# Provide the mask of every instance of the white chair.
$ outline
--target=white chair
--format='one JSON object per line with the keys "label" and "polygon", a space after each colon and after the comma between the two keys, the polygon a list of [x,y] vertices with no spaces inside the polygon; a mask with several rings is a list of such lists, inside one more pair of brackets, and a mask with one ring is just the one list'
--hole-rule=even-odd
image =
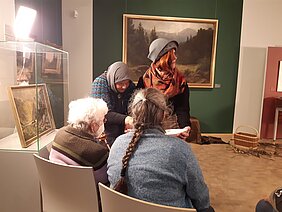
{"label": "white chair", "polygon": [[42,191],[43,207],[43,211],[50,212],[98,212],[99,210],[97,194],[97,188],[94,176],[92,167],[74,166],[60,164],[54,163],[36,154],[33,154],[37,168]]}
{"label": "white chair", "polygon": [[106,186],[99,182],[100,197],[101,195],[102,211],[105,212],[158,212],[196,212],[196,209],[180,208],[156,204],[144,201],[134,198],[128,196],[120,193]]}
{"label": "white chair", "polygon": [[39,150],[38,154],[39,156],[48,160],[49,158],[50,153],[52,145],[52,142],[51,142]]}

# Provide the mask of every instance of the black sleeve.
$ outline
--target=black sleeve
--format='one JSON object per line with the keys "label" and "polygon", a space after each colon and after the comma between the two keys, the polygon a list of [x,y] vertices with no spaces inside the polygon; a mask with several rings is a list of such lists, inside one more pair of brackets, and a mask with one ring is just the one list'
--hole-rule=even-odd
{"label": "black sleeve", "polygon": [[145,88],[144,84],[143,77],[141,76],[138,81],[137,85],[137,89],[140,89]]}
{"label": "black sleeve", "polygon": [[124,127],[124,121],[127,116],[127,115],[116,112],[111,111],[107,113],[106,118],[108,123],[111,124],[118,124]]}
{"label": "black sleeve", "polygon": [[178,123],[180,128],[186,127],[187,126],[191,126],[190,117],[190,106],[189,102],[190,92],[188,85],[189,84],[186,84],[184,92],[175,96],[168,101],[171,101],[174,108],[174,112],[177,116]]}
{"label": "black sleeve", "polygon": [[123,95],[121,98],[122,100],[118,101],[120,100],[112,101],[115,102],[113,109],[109,110],[109,111],[106,116],[106,117],[108,124],[120,125],[121,128],[124,128],[124,121],[125,119],[128,115],[128,105],[132,95],[134,93],[135,89],[135,85],[132,81],[131,83],[127,90]]}

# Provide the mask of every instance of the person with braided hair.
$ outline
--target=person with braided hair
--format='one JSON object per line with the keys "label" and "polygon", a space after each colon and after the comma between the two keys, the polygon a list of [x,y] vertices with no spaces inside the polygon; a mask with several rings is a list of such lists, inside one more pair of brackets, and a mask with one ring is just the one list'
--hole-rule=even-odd
{"label": "person with braided hair", "polygon": [[201,212],[210,212],[215,211],[210,205],[209,191],[203,177],[202,172],[189,144],[177,137],[165,135],[165,131],[162,127],[162,123],[164,119],[165,113],[171,113],[167,103],[166,97],[160,90],[152,88],[137,90],[133,95],[129,106],[129,110],[133,120],[134,130],[118,137],[111,148],[108,160],[108,170],[107,172],[111,187],[118,191],[133,197],[146,201],[164,205],[187,208],[195,208]]}

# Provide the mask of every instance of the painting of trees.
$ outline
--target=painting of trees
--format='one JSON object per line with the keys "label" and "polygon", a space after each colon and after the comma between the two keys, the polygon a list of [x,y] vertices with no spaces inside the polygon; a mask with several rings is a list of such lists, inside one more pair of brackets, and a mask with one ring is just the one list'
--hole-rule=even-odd
{"label": "painting of trees", "polygon": [[152,41],[159,37],[166,38],[170,40],[176,40],[179,44],[177,51],[177,68],[186,78],[190,87],[196,87],[209,88],[213,87],[215,58],[218,22],[217,20],[179,18],[152,16],[131,15],[125,14],[124,19],[123,44],[123,61],[127,63],[131,71],[132,77],[136,82],[150,66],[151,61],[147,58],[149,46]]}

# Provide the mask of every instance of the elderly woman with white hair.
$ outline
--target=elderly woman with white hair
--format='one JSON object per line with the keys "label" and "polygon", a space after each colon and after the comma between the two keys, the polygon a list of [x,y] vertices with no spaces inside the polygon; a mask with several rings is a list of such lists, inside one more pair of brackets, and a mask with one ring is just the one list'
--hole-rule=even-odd
{"label": "elderly woman with white hair", "polygon": [[96,182],[108,183],[108,181],[106,172],[107,168],[108,148],[100,142],[98,138],[100,137],[104,130],[104,119],[108,111],[107,104],[101,99],[97,99],[89,97],[87,98],[79,99],[71,102],[69,105],[68,125],[60,129],[57,133],[53,141],[49,159],[54,162],[62,164],[82,166],[89,166],[93,167]]}

